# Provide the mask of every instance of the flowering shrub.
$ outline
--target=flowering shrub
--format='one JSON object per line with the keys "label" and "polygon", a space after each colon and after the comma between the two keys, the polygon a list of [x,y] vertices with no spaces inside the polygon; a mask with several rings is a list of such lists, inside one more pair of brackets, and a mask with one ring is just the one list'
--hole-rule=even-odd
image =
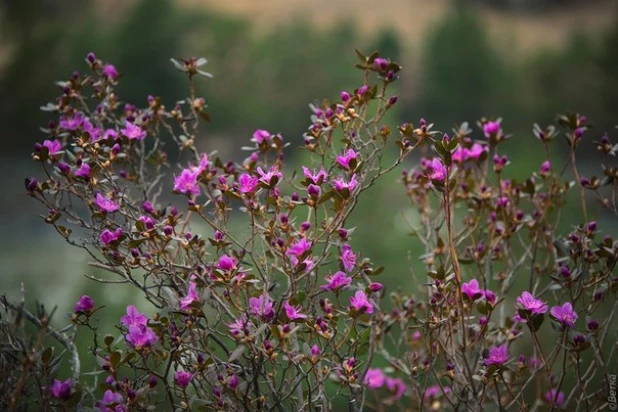
{"label": "flowering shrub", "polygon": [[[533,128],[547,159],[523,182],[505,178],[510,163],[500,145],[513,137],[502,130],[501,119],[482,119],[477,133],[464,122],[451,136],[436,131],[423,120],[391,128],[382,122],[398,97],[389,93],[401,67],[384,57],[358,55],[363,79],[358,89],[341,92],[336,100],[312,107],[311,124],[300,142],[258,128],[250,140],[249,156],[239,164],[196,150],[197,125],[208,118],[204,99],[194,95],[196,77],[211,77],[201,69],[206,59],[172,60],[189,80],[189,96],[170,108],[151,95],[144,107],[122,102],[114,91],[121,73],[92,54],[85,59],[91,71],[59,83],[63,95],[43,108],[58,117],[45,128],[46,139],[35,147],[33,159],[41,164],[43,177],[26,179],[26,191],[49,210],[43,218],[66,241],[89,255],[92,265],[116,277],[94,281],[134,285],[155,309],[128,305],[115,335],[98,335],[95,317],[104,315],[103,303],[81,296],[67,328],[58,331],[49,326],[50,315],[40,308],[36,314],[4,298],[3,307],[11,316],[4,326],[23,356],[9,366],[10,378],[2,384],[3,402],[11,409],[23,408],[35,397],[47,408],[95,407],[102,411],[169,409],[238,410],[327,410],[344,406],[350,409],[470,410],[586,407],[587,411],[605,408],[608,376],[615,361],[618,278],[614,273],[618,244],[588,219],[587,192],[597,197],[604,208],[616,214],[617,168],[610,163],[618,147],[604,135],[596,145],[603,156],[603,178],[580,176],[574,154],[591,129],[585,117],[574,114],[558,117],[559,127]],[[421,255],[428,277],[409,295],[379,282],[383,269],[350,245],[349,218],[366,191],[417,150],[421,156],[412,170],[402,172],[402,185],[421,218],[413,231],[426,247]],[[101,381],[95,388],[85,380],[73,339],[75,328],[88,328],[94,333],[91,354],[99,360]],[[579,192],[584,222],[563,233],[559,225],[571,187]],[[559,135],[566,137],[574,183],[550,157],[550,146]],[[300,144],[313,160],[298,173],[284,167],[284,148]],[[61,355],[55,357],[45,336],[58,341],[68,352],[72,376],[56,376]],[[162,204],[161,196],[171,184],[181,207]],[[39,330],[36,340],[29,340],[20,320],[32,322]],[[551,328],[557,331],[559,341],[541,342]],[[169,157],[178,156],[179,169],[175,169]],[[245,219],[243,229],[231,223]],[[392,163],[385,154],[396,150]]]}

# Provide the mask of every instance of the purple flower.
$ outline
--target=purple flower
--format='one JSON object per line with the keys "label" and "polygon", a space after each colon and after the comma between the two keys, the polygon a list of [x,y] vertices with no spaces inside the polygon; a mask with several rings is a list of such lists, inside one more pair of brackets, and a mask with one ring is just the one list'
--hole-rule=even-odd
{"label": "purple flower", "polygon": [[235,390],[237,389],[239,384],[239,380],[237,376],[235,375],[233,375],[228,379],[227,384],[230,389]]}
{"label": "purple flower", "polygon": [[312,171],[308,168],[304,166],[302,166],[303,173],[306,178],[313,184],[317,185],[321,185],[326,179],[328,176],[327,172],[325,171],[323,167],[321,167],[319,172]]}
{"label": "purple flower", "polygon": [[261,144],[268,141],[269,140],[271,135],[268,131],[261,129],[257,129],[253,134],[253,139],[252,137],[251,141],[256,143]]}
{"label": "purple flower", "polygon": [[565,400],[565,396],[563,392],[558,392],[556,388],[552,388],[552,389],[544,394],[544,401],[550,405],[554,405],[559,407],[563,405]]}
{"label": "purple flower", "polygon": [[263,183],[270,188],[276,186],[278,182],[282,179],[282,173],[278,172],[277,166],[272,166],[268,172],[264,172],[262,168],[258,166],[257,170],[260,175],[259,181]]}
{"label": "purple flower", "polygon": [[554,318],[564,326],[570,328],[574,327],[574,325],[578,317],[577,313],[573,309],[571,302],[567,302],[560,306],[555,306],[551,308],[550,313],[553,318]]}
{"label": "purple flower", "polygon": [[117,229],[113,231],[113,232],[107,229],[102,232],[100,236],[100,240],[103,244],[108,245],[116,241],[122,236],[123,232],[122,228],[117,228]]}
{"label": "purple flower", "polygon": [[[103,412],[113,411],[116,412],[125,411],[124,407],[119,407],[123,402],[123,398],[121,394],[111,391],[113,390],[106,390],[102,399],[97,403],[97,407]],[[115,408],[110,407],[115,405],[119,405]]]}
{"label": "purple flower", "polygon": [[506,343],[502,345],[497,347],[493,347],[489,349],[488,357],[484,359],[485,366],[489,366],[493,365],[500,366],[504,364],[508,359],[508,347]]}
{"label": "purple flower", "polygon": [[286,255],[290,257],[294,265],[298,265],[298,259],[302,257],[304,254],[310,250],[312,246],[312,242],[308,241],[304,236],[298,240],[292,243],[286,252]]}
{"label": "purple flower", "polygon": [[344,154],[344,155],[337,156],[336,160],[339,165],[343,168],[347,170],[351,169],[350,168],[350,162],[353,160],[357,160],[357,158],[358,154],[352,149],[348,149]]}
{"label": "purple flower", "polygon": [[341,177],[338,178],[333,180],[333,184],[334,186],[337,191],[342,191],[346,188],[350,193],[354,191],[358,184],[358,182],[356,179],[356,174],[354,174],[350,180],[351,181],[347,182]]}
{"label": "purple flower", "polygon": [[253,193],[258,185],[259,181],[257,177],[245,173],[240,176],[238,180],[240,187],[239,189],[241,193]]}
{"label": "purple flower", "polygon": [[300,313],[301,309],[301,305],[295,306],[290,305],[289,300],[287,300],[286,302],[285,300],[283,307],[288,318],[291,321],[302,319],[306,319],[307,315]]}
{"label": "purple flower", "polygon": [[51,396],[57,399],[63,400],[67,400],[70,396],[71,392],[71,378],[61,381],[55,378],[53,382],[49,389]]}
{"label": "purple flower", "polygon": [[524,291],[521,296],[518,297],[516,301],[520,305],[522,309],[529,311],[533,314],[542,314],[546,313],[548,308],[544,301],[539,300],[541,299],[536,299],[532,294],[527,291]]}
{"label": "purple flower", "polygon": [[108,129],[104,132],[103,139],[105,140],[109,140],[111,136],[112,139],[116,139],[118,135],[117,131],[113,129]]}
{"label": "purple flower", "polygon": [[184,371],[177,371],[174,378],[175,384],[183,388],[186,388],[189,384],[193,376],[191,373]]}
{"label": "purple flower", "polygon": [[540,170],[542,175],[547,175],[551,170],[551,164],[549,160],[545,160],[541,165],[541,166]]}
{"label": "purple flower", "polygon": [[458,146],[458,148],[452,154],[452,160],[455,162],[460,163],[464,162],[467,158],[467,149],[463,148],[462,146]]}
{"label": "purple flower", "polygon": [[316,344],[314,344],[311,348],[311,353],[312,357],[316,357],[317,358],[320,354],[320,349],[318,345]]}
{"label": "purple flower", "polygon": [[112,80],[115,80],[118,76],[119,74],[115,67],[111,64],[106,64],[103,68],[103,75]]}
{"label": "purple flower", "polygon": [[385,385],[386,377],[381,369],[375,368],[369,368],[367,371],[363,380],[363,384],[372,389],[378,389]]}
{"label": "purple flower", "polygon": [[340,94],[340,99],[343,101],[341,102],[346,102],[350,100],[350,94],[346,91],[342,91]]}
{"label": "purple flower", "polygon": [[199,300],[199,297],[196,291],[196,287],[197,287],[196,283],[191,281],[189,284],[189,288],[186,296],[180,299],[180,309],[185,310],[186,310],[190,307],[192,303]]}
{"label": "purple flower", "polygon": [[79,169],[78,169],[74,172],[75,176],[81,177],[85,179],[89,179],[90,177],[91,169],[89,165],[87,163],[83,162],[80,167]]}
{"label": "purple flower", "polygon": [[234,258],[225,254],[220,257],[220,258],[218,262],[218,268],[227,271],[231,271],[237,268],[238,261]]}
{"label": "purple flower", "polygon": [[377,282],[373,282],[368,285],[368,289],[372,292],[376,293],[383,289],[383,285],[381,283]]}
{"label": "purple flower", "polygon": [[446,177],[446,168],[443,164],[439,158],[433,158],[430,164],[431,173],[429,174],[430,179],[434,180],[443,181]]}
{"label": "purple flower", "polygon": [[487,289],[483,291],[483,295],[487,303],[488,303],[493,306],[496,302],[496,294],[492,291]]}
{"label": "purple flower", "polygon": [[351,246],[347,245],[342,246],[341,251],[341,261],[344,268],[347,273],[353,270],[356,264],[357,258],[353,252]]}
{"label": "purple flower", "polygon": [[252,323],[247,319],[245,315],[244,315],[227,325],[230,332],[234,336],[239,338],[250,333],[250,327],[253,327]]}
{"label": "purple flower", "polygon": [[350,304],[351,308],[355,310],[356,312],[370,314],[373,312],[373,305],[369,301],[365,292],[358,290],[353,297],[350,297]]}
{"label": "purple flower", "polygon": [[100,129],[96,127],[87,119],[85,119],[83,126],[84,131],[88,133],[92,142],[95,142],[99,140],[101,136],[101,129]]}
{"label": "purple flower", "polygon": [[87,295],[83,295],[79,300],[76,305],[74,309],[75,312],[90,312],[94,307],[94,302],[92,298],[91,297]]}
{"label": "purple flower", "polygon": [[486,137],[488,138],[492,135],[499,133],[501,127],[499,121],[488,121],[483,127],[483,131]]}
{"label": "purple flower", "polygon": [[391,393],[393,393],[395,399],[401,399],[405,393],[406,387],[402,379],[400,378],[394,378],[386,377],[386,386]]}
{"label": "purple flower", "polygon": [[388,67],[389,62],[387,59],[383,58],[376,58],[373,63],[374,70],[375,69],[383,71]]}
{"label": "purple flower", "polygon": [[351,284],[352,278],[348,277],[344,272],[339,271],[334,274],[329,276],[326,276],[325,279],[328,283],[328,284],[320,286],[322,290],[326,290],[337,291],[342,288],[345,288]]}
{"label": "purple flower", "polygon": [[174,190],[181,193],[189,195],[198,196],[200,193],[200,189],[197,180],[199,173],[192,171],[188,169],[184,169],[179,176],[175,177]]}
{"label": "purple flower", "polygon": [[367,85],[363,85],[357,90],[357,94],[360,96],[362,96],[369,90],[369,86]]}
{"label": "purple flower", "polygon": [[128,334],[126,335],[126,339],[134,348],[139,349],[143,347],[148,347],[154,345],[158,340],[158,338],[154,331],[151,328],[144,325],[132,325],[128,327]]}
{"label": "purple flower", "polygon": [[254,315],[262,318],[268,320],[272,319],[274,315],[273,303],[267,294],[263,294],[258,298],[253,297],[249,299],[249,311]]}
{"label": "purple flower", "polygon": [[469,159],[478,160],[483,153],[487,151],[487,147],[477,143],[475,143],[470,149],[466,149],[466,158]]}
{"label": "purple flower", "polygon": [[135,140],[133,139],[142,140],[145,138],[147,133],[138,126],[126,120],[124,128],[119,131],[130,140]]}
{"label": "purple flower", "polygon": [[116,203],[110,199],[106,197],[97,192],[96,197],[96,203],[101,212],[113,213],[119,209],[119,204]]}
{"label": "purple flower", "polygon": [[59,154],[63,149],[62,150],[62,145],[58,139],[52,141],[50,140],[46,140],[43,142],[43,146],[48,149],[49,156],[53,156]]}
{"label": "purple flower", "polygon": [[134,305],[128,305],[126,312],[127,314],[121,318],[121,323],[127,327],[135,325],[140,326],[147,326],[148,319],[146,315],[140,313]]}
{"label": "purple flower", "polygon": [[466,295],[472,302],[479,298],[483,296],[483,291],[480,289],[478,281],[476,279],[472,279],[469,283],[463,283],[461,286],[462,293]]}
{"label": "purple flower", "polygon": [[76,130],[80,127],[81,127],[84,122],[84,117],[82,113],[77,113],[76,115],[72,117],[68,117],[61,120],[60,119],[59,125],[62,129],[69,130]]}

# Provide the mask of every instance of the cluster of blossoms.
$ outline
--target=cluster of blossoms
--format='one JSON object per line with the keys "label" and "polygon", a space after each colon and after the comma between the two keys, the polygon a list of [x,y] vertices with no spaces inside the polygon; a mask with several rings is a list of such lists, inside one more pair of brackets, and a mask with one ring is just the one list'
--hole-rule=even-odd
{"label": "cluster of blossoms", "polygon": [[[381,120],[399,99],[389,93],[401,66],[374,53],[367,57],[358,53],[364,83],[312,108],[311,123],[301,142],[313,160],[298,175],[284,168],[285,147],[295,143],[261,128],[248,137],[250,154],[239,164],[196,149],[197,128],[205,114],[205,100],[194,95],[196,76],[211,77],[201,69],[206,59],[172,60],[191,82],[190,95],[170,108],[150,95],[143,107],[120,102],[114,90],[119,77],[117,69],[88,54],[89,74],[76,73],[62,85],[62,96],[44,108],[57,116],[44,131],[48,137],[34,148],[33,158],[42,164],[46,177],[26,179],[26,191],[49,210],[44,218],[66,241],[86,251],[96,267],[139,289],[154,308],[150,317],[131,304],[119,322],[119,335],[98,336],[94,317],[100,308],[86,295],[76,303],[73,325],[89,328],[95,332],[93,350],[105,380],[97,389],[80,383],[79,363],[72,363],[73,378],[62,380],[50,376],[46,402],[66,407],[96,399],[94,405],[104,412],[154,408],[224,410],[333,410],[345,406],[355,411],[392,406],[417,410],[512,408],[585,406],[592,411],[603,407],[600,384],[614,355],[607,338],[618,308],[607,309],[618,290],[618,278],[612,273],[618,256],[618,243],[607,233],[603,239],[594,222],[577,225],[567,237],[559,234],[560,213],[572,185],[551,167],[549,144],[559,133],[555,127],[533,129],[548,154],[539,171],[523,182],[507,179],[509,158],[497,152],[499,145],[513,137],[502,130],[501,119],[479,121],[479,136],[465,123],[449,135],[433,131],[427,121],[398,125],[396,137]],[[430,282],[420,281],[412,294],[375,281],[385,269],[354,248],[349,219],[364,192],[418,150],[417,167],[403,173],[402,182],[419,215],[419,227],[410,227],[425,247],[421,259]],[[578,174],[574,152],[589,127],[584,116],[570,115],[558,118],[570,146],[571,165],[581,190],[583,214],[587,221],[586,191],[592,190],[604,207],[615,212],[616,170],[609,165],[617,147],[602,139],[598,149],[605,154],[604,179],[585,179]],[[163,150],[163,136],[169,136],[178,150],[169,154]],[[549,309],[555,332],[540,328]],[[162,197],[165,180],[173,184],[174,197]],[[230,221],[244,216],[247,225],[235,231]],[[559,345],[542,343],[539,333],[558,339]],[[385,165],[384,151],[396,151],[394,162]],[[177,172],[167,173],[173,156]],[[602,190],[612,188],[613,204]],[[74,235],[70,225],[85,235]]]}

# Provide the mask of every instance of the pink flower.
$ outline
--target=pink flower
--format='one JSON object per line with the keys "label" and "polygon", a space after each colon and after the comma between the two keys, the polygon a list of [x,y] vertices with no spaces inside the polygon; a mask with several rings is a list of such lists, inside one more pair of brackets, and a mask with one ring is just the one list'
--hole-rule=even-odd
{"label": "pink flower", "polygon": [[430,164],[431,173],[429,174],[430,179],[434,180],[443,181],[446,177],[446,168],[443,164],[439,158],[433,158]]}
{"label": "pink flower", "polygon": [[197,180],[199,173],[192,171],[188,169],[184,169],[179,176],[175,177],[174,190],[181,193],[189,195],[198,196],[200,193],[200,189]]}
{"label": "pink flower", "polygon": [[51,157],[58,154],[63,150],[62,145],[58,139],[52,141],[50,140],[46,140],[43,142],[43,146],[48,149],[48,153]]}
{"label": "pink flower", "polygon": [[383,71],[388,67],[389,63],[389,62],[387,59],[383,58],[376,58],[373,63],[374,70],[375,69]]}
{"label": "pink flower", "polygon": [[113,231],[113,232],[107,229],[102,232],[100,236],[100,240],[103,244],[108,245],[114,242],[115,242],[122,236],[123,232],[122,228],[117,228],[117,229]]}
{"label": "pink flower", "polygon": [[304,236],[298,240],[292,243],[286,252],[286,255],[291,256],[298,258],[302,257],[306,252],[310,250],[312,246],[312,242],[308,241]]}
{"label": "pink flower", "polygon": [[91,297],[87,295],[83,295],[79,300],[76,305],[74,309],[75,312],[90,312],[94,307],[94,302],[92,298]]}
{"label": "pink flower", "polygon": [[386,376],[384,374],[381,369],[375,368],[369,368],[367,371],[363,380],[363,384],[372,389],[378,389],[385,385],[386,380]]}
{"label": "pink flower", "polygon": [[124,400],[121,394],[111,391],[113,390],[106,390],[102,399],[97,402],[96,406],[103,412],[122,412],[126,411],[125,405],[123,404]]}
{"label": "pink flower", "polygon": [[258,144],[261,144],[270,140],[270,136],[271,136],[270,132],[267,131],[262,129],[257,129],[253,134],[253,138],[250,140]]}
{"label": "pink flower", "polygon": [[472,302],[483,296],[483,291],[480,289],[478,281],[476,279],[472,279],[469,283],[463,283],[461,286],[462,293],[466,295]]}
{"label": "pink flower", "polygon": [[455,162],[460,163],[464,162],[467,158],[467,149],[463,148],[462,146],[458,146],[458,148],[452,154],[452,160]]}
{"label": "pink flower", "polygon": [[554,405],[559,407],[563,405],[565,400],[565,396],[563,391],[558,392],[556,388],[552,388],[551,390],[545,393],[543,399],[544,397],[545,402],[550,405]]}
{"label": "pink flower", "polygon": [[326,290],[337,291],[350,285],[353,279],[349,277],[343,272],[339,271],[334,274],[329,276],[326,276],[325,279],[328,283],[328,284],[320,286],[322,290]]}
{"label": "pink flower", "polygon": [[55,378],[49,390],[52,397],[62,400],[66,400],[70,397],[71,391],[71,378],[61,381]]}
{"label": "pink flower", "polygon": [[394,378],[386,377],[386,386],[391,393],[393,393],[395,399],[401,399],[405,393],[406,387],[402,379],[400,378]]}
{"label": "pink flower", "polygon": [[234,322],[227,324],[229,330],[231,334],[238,338],[249,335],[250,331],[253,326],[253,324],[247,319],[245,315],[244,315],[239,318],[234,321]]}
{"label": "pink flower", "polygon": [[578,317],[577,313],[573,309],[571,302],[567,302],[560,306],[555,306],[551,308],[550,313],[553,318],[554,318],[564,326],[570,328],[574,327],[574,325]]}
{"label": "pink flower", "polygon": [[483,295],[487,303],[488,303],[493,306],[496,302],[496,297],[495,293],[490,290],[487,289],[483,291]]}
{"label": "pink flower", "polygon": [[302,168],[304,175],[311,183],[316,185],[320,185],[327,179],[328,175],[326,171],[325,171],[323,167],[321,167],[320,171],[316,173],[314,169],[314,171],[312,171],[303,165]]}
{"label": "pink flower", "polygon": [[351,181],[347,182],[341,177],[338,178],[333,180],[333,184],[334,186],[337,191],[342,191],[346,188],[350,193],[354,191],[358,184],[358,182],[356,179],[356,174],[354,174],[350,180]]}
{"label": "pink flower", "polygon": [[76,130],[80,127],[81,127],[84,122],[84,115],[81,113],[77,113],[76,115],[72,117],[68,117],[61,120],[60,119],[59,126],[62,128],[66,130]]}
{"label": "pink flower", "polygon": [[118,134],[116,130],[112,129],[108,129],[104,132],[103,139],[105,140],[109,140],[110,138],[115,139],[118,137]]}
{"label": "pink flower", "polygon": [[485,135],[488,139],[491,135],[494,135],[499,133],[501,128],[500,123],[499,121],[488,121],[483,127],[483,131]]}
{"label": "pink flower", "polygon": [[177,371],[174,378],[175,384],[183,388],[186,388],[189,384],[193,376],[191,373],[184,371]]}
{"label": "pink flower", "polygon": [[291,306],[288,299],[286,302],[285,300],[283,307],[288,318],[291,321],[302,319],[306,319],[307,315],[300,313],[301,308],[300,304],[299,306]]}
{"label": "pink flower", "polygon": [[75,176],[81,177],[85,179],[89,179],[90,177],[91,169],[89,165],[87,163],[83,162],[80,167],[79,169],[74,172]]}
{"label": "pink flower", "polygon": [[373,312],[373,305],[369,301],[365,292],[358,290],[353,297],[350,297],[350,301],[351,309],[354,309],[356,312],[370,314]]}
{"label": "pink flower", "polygon": [[96,194],[96,199],[95,199],[97,207],[103,212],[112,213],[118,210],[119,210],[119,204],[116,203],[110,199],[106,197],[105,197],[99,193]]}
{"label": "pink flower", "polygon": [[142,326],[146,326],[148,319],[145,315],[140,313],[134,305],[127,306],[126,314],[127,314],[121,318],[121,323],[127,327],[134,325]]}
{"label": "pink flower", "polygon": [[103,75],[112,80],[115,80],[118,76],[119,74],[115,67],[111,64],[106,64],[103,68]]}
{"label": "pink flower", "polygon": [[272,166],[268,172],[264,172],[262,168],[258,166],[257,170],[260,175],[259,181],[263,183],[270,188],[274,188],[282,178],[282,173],[278,172],[277,166]]}
{"label": "pink flower", "polygon": [[238,180],[240,186],[239,189],[241,193],[253,193],[258,185],[259,181],[257,177],[245,173],[240,176]]}
{"label": "pink flower", "polygon": [[539,300],[541,299],[536,299],[530,292],[524,291],[521,296],[518,297],[516,301],[520,305],[522,309],[529,311],[533,314],[542,314],[546,313],[548,308],[544,301]]}
{"label": "pink flower", "polygon": [[489,352],[487,357],[484,361],[485,366],[489,366],[493,365],[500,366],[504,364],[508,359],[508,347],[506,343],[502,345],[497,347],[493,347],[489,349]]}
{"label": "pink flower", "polygon": [[258,298],[253,297],[249,299],[249,311],[254,315],[262,318],[268,320],[272,319],[274,315],[273,303],[267,294],[263,294]]}
{"label": "pink flower", "polygon": [[545,160],[541,165],[540,171],[542,175],[547,175],[551,170],[551,164],[549,160]]}
{"label": "pink flower", "polygon": [[158,338],[154,331],[149,327],[142,325],[133,325],[128,327],[129,332],[126,336],[126,340],[135,348],[137,349],[145,347],[149,347],[155,344],[158,340]]}
{"label": "pink flower", "polygon": [[197,177],[198,176],[206,170],[207,170],[210,164],[210,162],[208,159],[208,155],[204,153],[200,159],[199,165],[197,166],[190,166],[189,169],[192,173],[196,173]]}
{"label": "pink flower", "polygon": [[465,149],[466,160],[467,159],[479,160],[480,156],[485,152],[487,151],[487,147],[477,143],[474,143],[470,149]]}
{"label": "pink flower", "polygon": [[120,130],[122,134],[126,136],[130,140],[135,140],[133,139],[142,140],[145,138],[147,133],[138,126],[126,120],[124,128]]}
{"label": "pink flower", "polygon": [[339,165],[343,168],[347,170],[351,169],[350,168],[350,162],[353,160],[357,160],[357,158],[358,154],[352,149],[348,149],[344,154],[344,155],[337,156],[336,160]]}
{"label": "pink flower", "polygon": [[180,302],[180,309],[185,310],[186,310],[190,307],[192,303],[199,300],[199,297],[196,291],[197,286],[195,282],[190,282],[189,284],[189,288],[186,296],[181,299]]}
{"label": "pink flower", "polygon": [[357,258],[353,252],[351,246],[347,245],[343,245],[341,251],[341,261],[345,271],[349,272],[353,270],[356,264]]}
{"label": "pink flower", "polygon": [[225,254],[220,257],[220,258],[218,262],[218,268],[227,271],[231,271],[235,269],[236,269],[238,261],[234,258]]}

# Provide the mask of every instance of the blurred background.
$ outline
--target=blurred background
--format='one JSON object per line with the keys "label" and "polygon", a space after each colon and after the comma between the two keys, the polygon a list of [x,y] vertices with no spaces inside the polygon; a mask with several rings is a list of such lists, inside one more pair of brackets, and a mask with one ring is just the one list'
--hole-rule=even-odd
{"label": "blurred background", "polygon": [[[532,135],[533,122],[544,126],[554,121],[556,114],[571,110],[585,114],[595,126],[583,142],[584,162],[598,167],[595,141],[606,131],[615,139],[618,102],[618,2],[611,0],[490,0],[460,1],[438,0],[294,0],[203,0],[0,0],[0,107],[2,191],[0,254],[3,269],[0,291],[17,297],[23,281],[28,298],[59,306],[59,313],[69,312],[81,294],[88,293],[110,307],[106,315],[112,324],[136,291],[112,285],[99,286],[82,275],[97,273],[86,266],[86,255],[66,245],[37,215],[46,212],[23,190],[24,177],[41,172],[29,157],[34,143],[44,138],[39,129],[51,119],[37,109],[60,93],[53,81],[68,79],[73,70],[88,71],[84,58],[88,51],[115,65],[122,75],[118,91],[122,100],[145,106],[147,94],[160,96],[168,107],[188,94],[185,78],[173,68],[169,57],[202,56],[210,60],[206,68],[215,78],[198,82],[200,92],[206,99],[213,122],[203,127],[199,148],[241,160],[240,146],[247,143],[256,127],[282,133],[293,147],[302,145],[302,134],[310,123],[308,104],[317,99],[338,97],[340,91],[358,87],[361,80],[355,65],[355,47],[367,54],[376,49],[405,67],[395,86],[400,98],[391,122],[417,122],[423,116],[439,130],[448,131],[457,123],[468,121],[475,127],[478,118],[503,116],[503,130],[519,137],[508,142],[505,151],[515,161],[506,172],[511,178],[524,177],[540,167],[541,148]],[[394,172],[367,197],[364,207],[355,212],[356,231],[351,245],[386,268],[382,281],[414,290],[413,276],[422,247],[410,237],[401,215],[414,220],[414,209],[408,203]],[[591,214],[609,232],[617,233],[615,219],[593,204]],[[553,155],[557,165],[566,152],[566,144],[557,140]],[[289,151],[290,164],[299,166],[300,158],[295,150]],[[572,208],[574,220],[565,222],[565,228],[578,219],[576,202]]]}

